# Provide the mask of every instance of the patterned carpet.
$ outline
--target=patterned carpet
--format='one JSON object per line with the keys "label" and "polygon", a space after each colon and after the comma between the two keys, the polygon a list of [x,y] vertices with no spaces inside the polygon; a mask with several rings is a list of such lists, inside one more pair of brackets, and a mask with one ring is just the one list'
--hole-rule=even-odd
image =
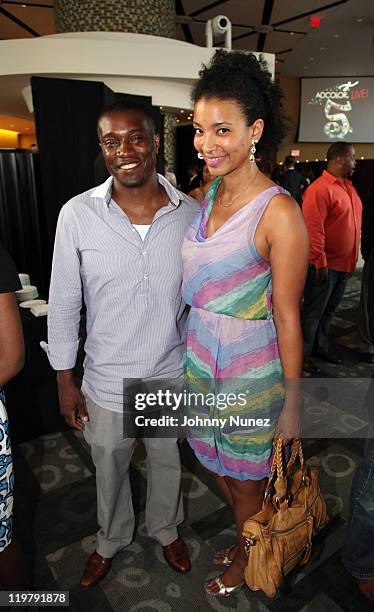
{"label": "patterned carpet", "polygon": [[[362,456],[363,440],[347,438],[308,440],[304,446],[308,463],[319,467],[321,484],[333,520],[317,541],[310,564],[292,575],[280,595],[272,599],[244,588],[229,599],[216,599],[205,594],[202,581],[215,574],[212,558],[215,549],[232,543],[235,533],[232,516],[213,484],[200,469],[186,443],[181,444],[183,467],[183,490],[186,520],[181,531],[189,547],[193,567],[191,573],[184,575],[176,574],[164,561],[161,547],[145,535],[144,510],[147,477],[143,449],[140,443],[134,456],[131,477],[137,526],[134,542],[115,558],[110,574],[100,585],[90,590],[83,590],[77,585],[87,557],[95,548],[96,506],[94,471],[87,446],[79,433],[67,430],[41,437],[18,446],[15,451],[17,500],[16,505],[16,522],[18,534],[27,555],[36,590],[63,589],[70,591],[70,610],[93,612],[121,611],[168,612],[194,610],[198,612],[213,610],[220,612],[248,610],[262,612],[278,610],[308,612],[362,611],[374,609],[356,590],[354,581],[343,567],[341,556],[345,534],[350,486],[356,466]],[[333,328],[334,348],[344,359],[344,366],[321,365],[324,377],[370,378],[374,367],[357,361],[355,353],[355,320],[360,288],[360,276],[357,272],[350,282]]]}

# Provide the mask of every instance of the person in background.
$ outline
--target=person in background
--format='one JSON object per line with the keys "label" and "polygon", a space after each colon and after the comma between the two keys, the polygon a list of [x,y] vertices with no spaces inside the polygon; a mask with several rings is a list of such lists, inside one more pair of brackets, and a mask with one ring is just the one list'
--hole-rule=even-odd
{"label": "person in background", "polygon": [[369,284],[368,279],[369,259],[374,246],[374,182],[372,186],[363,202],[361,252],[364,260],[364,265],[362,273],[360,301],[359,305],[357,327],[357,338],[359,358],[367,363],[374,364],[374,346],[370,332],[369,320],[368,301],[368,288]]}
{"label": "person in background", "polygon": [[295,169],[295,159],[291,154],[285,158],[284,163],[284,172],[280,179],[279,184],[290,193],[290,194],[298,203],[301,207],[302,201],[302,196],[303,192],[307,186],[307,183],[303,176],[299,171]]}
{"label": "person in background", "polygon": [[22,369],[24,362],[24,345],[21,321],[15,291],[22,288],[13,262],[4,248],[0,244],[0,467],[0,590],[26,590],[27,584],[23,555],[13,535],[13,465],[9,433],[8,419],[5,407],[4,385]]}
{"label": "person in background", "polygon": [[200,174],[200,186],[190,191],[188,195],[196,200],[201,203],[204,199],[212,183],[213,178],[210,173],[209,167],[205,164]]}
{"label": "person in background", "polygon": [[306,185],[304,191],[315,179],[316,178],[314,173],[313,168],[310,164],[307,164],[302,166],[301,173],[305,180]]}
{"label": "person in background", "polygon": [[[350,498],[350,513],[348,521],[347,535],[343,558],[347,570],[355,577],[358,588],[365,597],[374,603],[374,374],[373,372],[366,398],[366,406],[368,410],[369,427],[365,450],[364,458],[360,464],[353,479]],[[368,317],[368,328],[371,340],[374,344],[374,249],[371,249],[369,257],[365,260],[367,280],[367,289],[366,302]]]}
{"label": "person in background", "polygon": [[170,165],[169,162],[165,161],[165,177],[173,187],[177,188],[177,179],[175,174],[172,170]]}
{"label": "person in background", "polygon": [[[56,370],[61,411],[70,427],[84,431],[96,469],[98,527],[96,551],[88,558],[80,584],[87,589],[101,581],[109,571],[115,554],[132,542],[135,523],[129,475],[129,468],[136,440],[124,423],[124,416],[131,413],[132,401],[126,402],[124,381],[130,379],[182,379],[183,332],[186,310],[181,294],[182,272],[180,250],[184,235],[199,207],[198,203],[173,188],[167,180],[156,172],[156,160],[160,139],[148,108],[136,103],[118,103],[104,110],[98,120],[98,135],[109,177],[105,183],[73,198],[62,207],[57,224],[49,299],[47,353],[52,367]],[[186,572],[191,568],[187,546],[177,531],[183,520],[183,501],[180,490],[181,468],[177,438],[143,437],[147,452],[148,482],[145,520],[148,534],[161,544],[165,560],[175,571]],[[82,389],[77,386],[74,376],[78,346],[78,328],[83,297],[87,310],[87,332]]]}
{"label": "person in background", "polygon": [[184,192],[188,193],[192,190],[200,186],[200,178],[201,164],[197,160],[193,160],[187,167],[187,173],[188,179],[186,187]]}
{"label": "person in background", "polygon": [[313,356],[334,364],[341,364],[341,359],[329,350],[329,333],[334,314],[342,299],[349,275],[355,271],[361,234],[362,203],[358,194],[350,181],[356,165],[354,146],[344,142],[336,142],[330,146],[327,152],[327,170],[306,189],[303,200],[302,211],[309,235],[310,243],[309,267],[301,313],[301,318],[304,340],[304,370],[313,374],[318,373],[319,369],[313,361]]}

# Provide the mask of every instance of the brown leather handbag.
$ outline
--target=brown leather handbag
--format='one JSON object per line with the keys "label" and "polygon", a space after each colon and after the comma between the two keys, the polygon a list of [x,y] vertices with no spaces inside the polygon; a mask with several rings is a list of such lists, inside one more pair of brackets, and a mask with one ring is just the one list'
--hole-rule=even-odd
{"label": "brown leather handbag", "polygon": [[[248,562],[245,572],[245,580],[249,588],[254,591],[261,590],[269,597],[275,596],[284,578],[295,566],[306,564],[310,559],[312,544],[312,538],[328,521],[326,505],[320,491],[317,469],[305,466],[301,443],[298,438],[293,442],[291,455],[285,471],[282,454],[282,440],[278,440],[276,444],[271,471],[265,494],[262,510],[245,521],[243,528],[243,535],[245,539]],[[293,470],[297,457],[301,463],[297,470]]]}

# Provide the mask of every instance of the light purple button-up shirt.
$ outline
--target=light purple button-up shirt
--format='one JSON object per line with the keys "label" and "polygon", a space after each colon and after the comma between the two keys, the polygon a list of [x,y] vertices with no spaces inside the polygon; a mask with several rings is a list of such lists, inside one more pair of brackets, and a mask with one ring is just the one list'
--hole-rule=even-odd
{"label": "light purple button-up shirt", "polygon": [[83,388],[98,405],[114,411],[122,411],[123,378],[174,378],[182,375],[183,327],[185,316],[185,305],[181,297],[182,265],[180,250],[186,230],[200,207],[196,201],[178,191],[162,176],[158,174],[158,181],[165,189],[170,199],[169,203],[157,212],[143,243],[139,234],[121,208],[111,199],[112,177],[101,185],[71,199],[61,210],[57,226],[49,298],[48,327],[48,346],[43,343],[52,367],[57,371],[75,367],[78,345],[78,334],[82,295],[87,309],[87,338],[85,344],[85,358]]}

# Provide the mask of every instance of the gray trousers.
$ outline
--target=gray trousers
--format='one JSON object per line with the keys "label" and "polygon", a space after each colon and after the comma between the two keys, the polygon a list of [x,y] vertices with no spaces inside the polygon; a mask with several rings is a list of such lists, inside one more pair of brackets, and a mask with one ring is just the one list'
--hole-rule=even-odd
{"label": "gray trousers", "polygon": [[[125,436],[123,432],[123,413],[116,413],[98,406],[86,395],[86,405],[90,420],[85,427],[84,436],[91,449],[91,455],[96,468],[97,504],[98,523],[100,528],[97,534],[97,553],[106,558],[112,557],[132,541],[135,524],[129,475],[129,468],[136,440]],[[181,468],[177,438],[147,438],[143,439],[147,453],[147,491],[145,521],[148,534],[157,540],[164,546],[173,542],[178,536],[177,527],[183,520],[183,502],[180,488]]]}

